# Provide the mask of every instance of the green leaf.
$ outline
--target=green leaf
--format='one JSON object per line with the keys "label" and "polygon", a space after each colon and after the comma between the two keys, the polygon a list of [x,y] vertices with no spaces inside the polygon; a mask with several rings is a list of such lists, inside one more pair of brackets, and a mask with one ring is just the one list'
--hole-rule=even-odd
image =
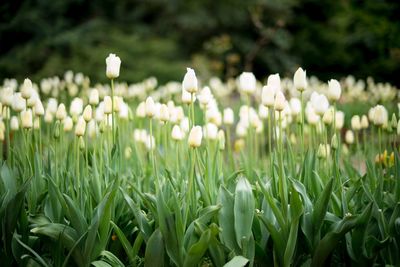
{"label": "green leaf", "polygon": [[164,266],[164,246],[163,237],[161,232],[158,227],[153,233],[148,240],[146,247],[145,256],[145,266],[152,267],[159,267]]}
{"label": "green leaf", "polygon": [[234,222],[234,197],[224,186],[220,186],[217,203],[221,204],[221,208],[219,212],[218,219],[219,225],[222,229],[220,233],[220,237],[222,244],[223,244],[232,251],[237,251],[238,246],[236,243],[234,224],[231,222]]}
{"label": "green leaf", "polygon": [[251,186],[245,177],[240,177],[236,187],[235,193],[234,212],[234,221],[236,240],[240,248],[242,248],[244,242],[248,242],[252,233],[251,229],[253,221],[255,205],[254,197],[252,191]]}
{"label": "green leaf", "polygon": [[210,241],[211,235],[212,234],[210,229],[207,229],[207,230],[203,232],[198,242],[194,244],[189,248],[188,252],[185,257],[184,266],[187,267],[197,266],[203,256],[207,250]]}
{"label": "green leaf", "polygon": [[249,261],[248,259],[242,256],[236,256],[233,258],[222,267],[242,267],[246,265]]}
{"label": "green leaf", "polygon": [[328,204],[332,193],[333,183],[333,179],[331,179],[325,187],[322,193],[319,197],[315,204],[312,217],[313,221],[312,220],[313,230],[313,234],[314,246],[319,240],[319,232],[326,214],[328,208]]}
{"label": "green leaf", "polygon": [[111,222],[112,227],[113,225],[114,230],[116,233],[128,257],[131,264],[133,263],[135,259],[135,255],[132,254],[132,247],[129,242],[125,235],[117,225],[112,221]]}

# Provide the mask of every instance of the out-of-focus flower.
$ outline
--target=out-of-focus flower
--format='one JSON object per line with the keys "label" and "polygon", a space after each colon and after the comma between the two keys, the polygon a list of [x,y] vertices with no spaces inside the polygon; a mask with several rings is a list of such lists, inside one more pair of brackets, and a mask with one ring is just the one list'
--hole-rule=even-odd
{"label": "out-of-focus flower", "polygon": [[354,134],[352,130],[347,130],[345,134],[345,140],[347,144],[353,144],[354,142],[354,138],[355,140]]}
{"label": "out-of-focus flower", "polygon": [[94,106],[98,105],[99,101],[99,91],[97,89],[93,89],[90,91],[89,100],[89,104]]}
{"label": "out-of-focus flower", "polygon": [[114,79],[119,77],[120,68],[121,62],[120,58],[114,54],[111,53],[106,59],[106,76],[110,79]]}
{"label": "out-of-focus flower", "polygon": [[370,126],[369,125],[368,119],[366,115],[362,115],[361,120],[361,127],[362,129],[366,129]]}
{"label": "out-of-focus flower", "polygon": [[147,98],[145,103],[146,115],[147,116],[150,118],[151,118],[155,115],[156,107],[155,109],[155,104],[153,99],[151,96]]}
{"label": "out-of-focus flower", "polygon": [[375,163],[380,164],[381,164],[386,167],[390,167],[389,168],[394,166],[395,160],[394,156],[394,152],[392,152],[389,156],[387,150],[383,151],[385,152],[376,155],[375,159]]}
{"label": "out-of-focus flower", "polygon": [[328,83],[329,88],[328,91],[328,96],[329,100],[334,101],[338,101],[341,95],[341,87],[340,83],[336,80],[335,79],[331,79]]}
{"label": "out-of-focus flower", "polygon": [[86,122],[89,122],[92,118],[92,109],[91,105],[87,105],[84,110],[83,113],[83,117]]}
{"label": "out-of-focus flower", "polygon": [[75,135],[79,137],[84,135],[85,133],[86,127],[86,123],[83,117],[81,115],[78,119],[77,123],[75,127]]}
{"label": "out-of-focus flower", "polygon": [[277,93],[275,97],[274,108],[276,111],[280,111],[284,110],[286,101],[284,94],[280,91],[278,92]]}
{"label": "out-of-focus flower", "polygon": [[361,120],[359,115],[354,115],[351,119],[351,128],[355,131],[359,131],[361,128]]}
{"label": "out-of-focus flower", "polygon": [[171,136],[173,140],[177,141],[181,141],[184,137],[184,133],[183,132],[179,126],[180,125],[174,125],[173,129],[172,130]]}
{"label": "out-of-focus flower", "polygon": [[25,99],[29,99],[31,97],[33,89],[33,87],[32,83],[30,79],[26,78],[22,86],[21,92],[21,96]]}
{"label": "out-of-focus flower", "polygon": [[256,79],[253,73],[251,72],[243,72],[239,77],[239,89],[244,93],[250,94],[254,92],[256,89]]}
{"label": "out-of-focus flower", "polygon": [[189,134],[188,141],[189,146],[192,148],[196,148],[200,146],[201,144],[203,135],[201,126],[194,126],[191,130]]}
{"label": "out-of-focus flower", "polygon": [[32,111],[29,109],[21,112],[21,126],[26,129],[28,129],[32,128],[33,124],[32,117]]}
{"label": "out-of-focus flower", "polygon": [[383,126],[386,122],[387,124],[388,117],[388,113],[385,107],[381,105],[377,105],[374,109],[373,116],[374,124],[378,126]]}
{"label": "out-of-focus flower", "polygon": [[64,120],[67,115],[66,109],[64,104],[62,102],[58,107],[57,111],[56,112],[56,119],[59,120]]}
{"label": "out-of-focus flower", "polygon": [[223,114],[223,120],[224,124],[228,125],[232,125],[234,122],[234,113],[232,109],[230,108],[225,108]]}
{"label": "out-of-focus flower", "polygon": [[194,70],[190,68],[187,68],[187,71],[184,77],[182,84],[183,89],[187,92],[192,94],[197,92],[198,90],[198,83],[196,75]]}
{"label": "out-of-focus flower", "polygon": [[304,71],[301,67],[299,68],[298,68],[294,75],[293,81],[295,88],[300,92],[304,92],[302,91],[306,90],[307,86],[306,71]]}

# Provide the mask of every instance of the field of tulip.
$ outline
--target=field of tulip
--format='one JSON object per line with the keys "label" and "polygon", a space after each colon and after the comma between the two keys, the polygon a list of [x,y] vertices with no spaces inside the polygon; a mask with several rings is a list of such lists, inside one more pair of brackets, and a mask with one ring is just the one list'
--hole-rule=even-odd
{"label": "field of tulip", "polygon": [[208,81],[198,81],[194,70],[188,68],[182,82],[170,82],[161,86],[154,77],[137,84],[127,84],[118,80],[121,60],[112,53],[106,60],[106,73],[110,84],[94,84],[81,73],[66,72],[64,77],[52,77],[33,83],[27,78],[21,85],[14,79],[5,80],[0,90],[1,108],[0,134],[2,158],[0,174],[0,258],[1,266],[227,266],[400,266],[400,163],[399,150],[400,120],[399,90],[389,84],[375,83],[373,79],[357,80],[350,76],[339,81],[333,79],[326,83],[307,75],[300,67],[292,79],[273,74],[263,84],[248,72],[226,82],[214,77]]}

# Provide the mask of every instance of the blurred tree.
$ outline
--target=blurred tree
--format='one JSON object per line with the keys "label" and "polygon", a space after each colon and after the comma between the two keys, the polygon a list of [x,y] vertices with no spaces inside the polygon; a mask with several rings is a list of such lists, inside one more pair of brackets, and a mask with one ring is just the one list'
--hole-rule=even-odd
{"label": "blurred tree", "polygon": [[23,78],[29,76],[37,79],[44,76],[59,75],[68,69],[85,72],[96,81],[104,81],[105,56],[112,51],[122,58],[122,78],[130,82],[137,81],[151,75],[157,76],[162,82],[172,79],[181,79],[185,66],[189,65],[198,69],[204,78],[214,75],[225,77],[234,76],[244,70],[253,70],[259,78],[275,72],[290,76],[298,65],[305,67],[310,74],[315,74],[324,79],[352,73],[358,77],[373,76],[378,80],[386,80],[400,84],[398,75],[400,58],[400,26],[395,19],[400,10],[400,2],[385,0],[323,0],[222,0],[218,1],[210,0],[145,0],[70,0],[60,1],[38,0],[8,1],[0,5],[0,78],[11,77]]}

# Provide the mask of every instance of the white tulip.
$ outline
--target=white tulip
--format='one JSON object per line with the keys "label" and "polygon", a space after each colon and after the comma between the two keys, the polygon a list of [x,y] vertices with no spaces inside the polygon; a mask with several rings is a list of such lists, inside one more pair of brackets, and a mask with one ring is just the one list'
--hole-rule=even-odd
{"label": "white tulip", "polygon": [[354,138],[355,140],[354,134],[352,130],[347,130],[345,134],[345,139],[346,143],[351,144],[355,143],[354,142]]}
{"label": "white tulip", "polygon": [[301,110],[301,101],[297,98],[291,98],[289,102],[291,108],[292,114],[292,115],[296,116],[300,114]]}
{"label": "white tulip", "polygon": [[369,126],[369,124],[368,119],[366,115],[362,115],[361,120],[361,126],[363,129],[367,129]]}
{"label": "white tulip", "polygon": [[25,99],[29,99],[31,97],[33,89],[33,87],[32,83],[30,79],[26,78],[22,86],[21,92],[21,96]]}
{"label": "white tulip", "polygon": [[159,120],[164,123],[167,123],[165,122],[169,121],[169,110],[167,105],[166,104],[162,104],[160,107],[159,116]]}
{"label": "white tulip", "polygon": [[11,119],[10,124],[11,130],[16,131],[19,129],[19,122],[17,117],[16,116],[12,116]]}
{"label": "white tulip", "polygon": [[218,137],[218,128],[215,124],[211,123],[207,123],[204,127],[204,137],[207,139],[212,140],[216,140]]}
{"label": "white tulip", "polygon": [[223,114],[223,120],[224,124],[228,125],[232,125],[234,122],[234,113],[232,109],[230,108],[225,108]]}
{"label": "white tulip", "polygon": [[263,86],[262,90],[261,97],[262,104],[269,108],[271,108],[274,106],[275,96],[275,91],[273,87],[269,85],[265,85],[267,86]]}
{"label": "white tulip", "polygon": [[63,130],[66,132],[68,132],[72,130],[73,128],[73,122],[72,118],[68,116],[69,117],[66,117],[63,121]]}
{"label": "white tulip", "polygon": [[109,54],[109,55],[106,59],[106,76],[110,79],[118,78],[119,76],[121,61],[119,57],[114,54]]}
{"label": "white tulip", "polygon": [[56,119],[58,120],[62,120],[66,118],[67,114],[65,106],[62,102],[58,107],[57,111],[56,112]]}
{"label": "white tulip", "polygon": [[194,126],[191,130],[189,134],[188,141],[188,143],[191,148],[195,148],[201,146],[202,139],[203,133],[202,135],[202,130],[201,126]]}
{"label": "white tulip", "polygon": [[99,103],[99,91],[97,89],[93,89],[90,91],[89,100],[89,104],[95,106]]}
{"label": "white tulip", "polygon": [[295,72],[293,81],[294,85],[294,86],[298,91],[303,92],[305,89],[306,91],[307,86],[306,71],[304,71],[301,67]]}
{"label": "white tulip", "polygon": [[180,125],[174,125],[173,129],[172,130],[171,136],[173,140],[178,141],[182,140],[184,138],[184,134],[180,127],[178,126]]}
{"label": "white tulip", "polygon": [[34,105],[34,110],[35,116],[43,116],[44,114],[44,108],[42,103],[39,98],[36,102],[35,107]]}
{"label": "white tulip", "polygon": [[85,133],[86,127],[86,123],[83,117],[81,115],[78,119],[77,123],[75,127],[75,135],[79,137],[84,135]]}
{"label": "white tulip", "polygon": [[146,100],[145,104],[146,116],[149,116],[147,117],[151,118],[155,115],[156,109],[156,107],[154,101],[152,97],[148,97]]}
{"label": "white tulip", "polygon": [[1,101],[4,106],[8,106],[8,107],[12,106],[13,100],[14,91],[13,91],[12,87],[6,86],[1,91]]}
{"label": "white tulip", "polygon": [[210,101],[212,97],[212,95],[209,87],[207,86],[203,88],[201,92],[198,96],[199,101],[203,106],[207,106]]}
{"label": "white tulip", "polygon": [[276,95],[275,97],[274,108],[277,111],[283,111],[285,107],[286,100],[284,95],[280,90]]}
{"label": "white tulip", "polygon": [[378,126],[382,126],[387,123],[388,119],[388,113],[385,107],[381,105],[377,105],[374,110],[374,124]]}
{"label": "white tulip", "polygon": [[281,82],[279,74],[268,75],[267,86],[268,86],[274,91],[272,92],[278,93],[276,92],[281,91]]}
{"label": "white tulip", "polygon": [[111,114],[112,112],[112,101],[110,96],[105,96],[103,101],[104,103],[104,114]]}
{"label": "white tulip", "polygon": [[196,75],[194,70],[190,68],[187,68],[187,71],[184,77],[182,84],[182,88],[187,92],[193,94],[191,93],[196,93],[198,90],[198,83]]}
{"label": "white tulip", "polygon": [[29,109],[21,112],[21,125],[22,127],[27,129],[32,128],[33,124],[32,117],[32,111]]}
{"label": "white tulip", "polygon": [[251,94],[252,93],[256,90],[256,79],[253,73],[251,72],[243,72],[239,77],[239,87],[242,92],[245,93]]}
{"label": "white tulip", "polygon": [[89,105],[87,105],[84,110],[83,113],[83,117],[86,122],[89,122],[92,118],[92,107]]}
{"label": "white tulip", "polygon": [[334,79],[330,79],[332,80],[328,81],[328,88],[329,86],[328,93],[328,98],[332,101],[338,101],[341,95],[341,87],[340,83],[336,80]]}
{"label": "white tulip", "polygon": [[12,107],[14,111],[18,112],[22,112],[26,107],[26,100],[23,99],[21,95],[21,93],[15,93],[13,97]]}
{"label": "white tulip", "polygon": [[357,131],[361,129],[361,120],[359,115],[354,115],[351,119],[351,128],[355,131]]}

